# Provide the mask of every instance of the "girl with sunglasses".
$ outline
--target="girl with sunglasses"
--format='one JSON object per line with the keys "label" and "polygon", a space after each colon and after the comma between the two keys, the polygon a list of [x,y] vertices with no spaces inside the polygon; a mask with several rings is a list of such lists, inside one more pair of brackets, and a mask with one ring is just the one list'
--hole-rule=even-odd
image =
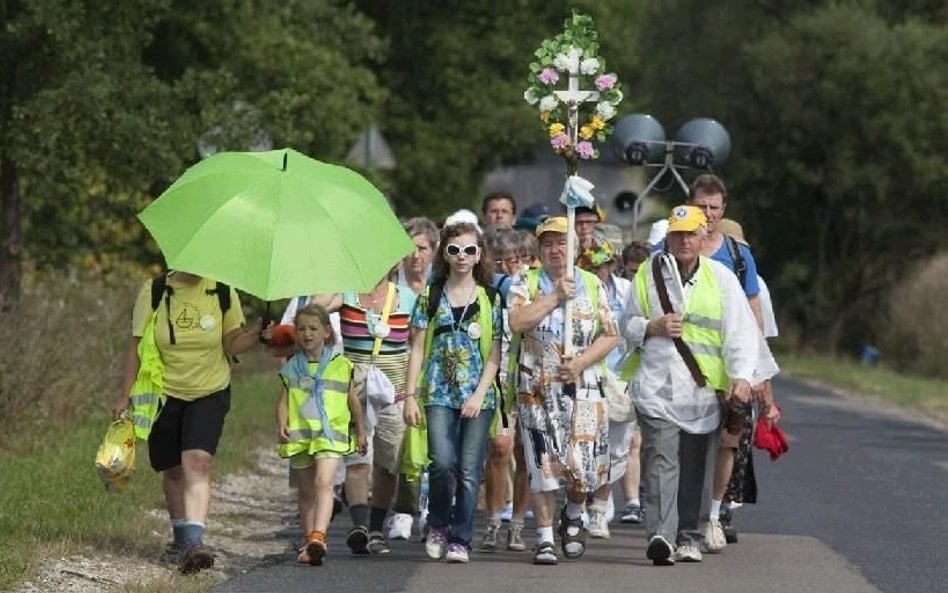
{"label": "girl with sunglasses", "polygon": [[487,439],[498,397],[493,384],[498,371],[502,330],[499,300],[490,286],[492,275],[490,258],[486,256],[480,229],[471,222],[447,225],[441,232],[441,247],[436,255],[432,285],[417,301],[411,320],[410,351],[404,417],[407,424],[418,426],[422,421],[422,405],[427,426],[428,453],[431,463],[429,470],[429,532],[425,550],[432,559],[444,559],[451,563],[468,563],[478,491],[485,461]]}

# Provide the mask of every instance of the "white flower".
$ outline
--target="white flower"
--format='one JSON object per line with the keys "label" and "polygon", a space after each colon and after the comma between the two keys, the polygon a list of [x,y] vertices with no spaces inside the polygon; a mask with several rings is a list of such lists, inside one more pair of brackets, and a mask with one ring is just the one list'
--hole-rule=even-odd
{"label": "white flower", "polygon": [[600,66],[599,60],[595,58],[588,58],[583,60],[580,65],[580,70],[581,74],[586,75],[590,75],[595,74],[598,70]]}
{"label": "white flower", "polygon": [[555,95],[548,95],[539,100],[539,110],[542,112],[548,112],[553,110],[558,106],[558,101]]}
{"label": "white flower", "polygon": [[596,110],[597,114],[604,120],[610,120],[616,113],[616,109],[611,103],[604,101],[597,103]]}
{"label": "white flower", "polygon": [[561,72],[566,72],[573,73],[578,72],[580,65],[580,59],[583,50],[581,48],[571,47],[568,53],[558,53],[554,60],[554,67]]}
{"label": "white flower", "polygon": [[526,102],[531,105],[535,105],[539,101],[539,97],[538,97],[534,88],[530,86],[524,93],[523,97]]}

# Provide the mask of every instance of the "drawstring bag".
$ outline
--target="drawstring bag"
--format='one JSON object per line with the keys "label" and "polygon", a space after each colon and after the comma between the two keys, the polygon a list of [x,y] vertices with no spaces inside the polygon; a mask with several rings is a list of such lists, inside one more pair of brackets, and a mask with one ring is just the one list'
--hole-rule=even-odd
{"label": "drawstring bag", "polygon": [[99,448],[95,460],[95,467],[105,487],[106,491],[115,493],[124,491],[135,466],[135,448],[136,442],[134,426],[131,419],[124,417],[111,423]]}
{"label": "drawstring bag", "polygon": [[635,408],[628,391],[628,383],[620,379],[610,370],[606,369],[602,374],[601,380],[602,390],[607,402],[609,420],[612,422],[621,423],[628,422],[634,419],[636,414]]}

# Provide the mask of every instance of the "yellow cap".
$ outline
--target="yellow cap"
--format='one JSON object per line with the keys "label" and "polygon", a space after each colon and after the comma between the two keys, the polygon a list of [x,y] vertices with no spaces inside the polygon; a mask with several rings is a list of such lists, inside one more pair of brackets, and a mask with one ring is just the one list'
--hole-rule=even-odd
{"label": "yellow cap", "polygon": [[707,227],[707,220],[705,215],[702,210],[696,207],[687,205],[681,205],[673,208],[668,220],[669,222],[667,232],[692,232]]}
{"label": "yellow cap", "polygon": [[548,218],[542,222],[536,227],[535,232],[537,237],[546,232],[568,233],[568,225],[567,218],[561,216],[559,217],[552,217]]}

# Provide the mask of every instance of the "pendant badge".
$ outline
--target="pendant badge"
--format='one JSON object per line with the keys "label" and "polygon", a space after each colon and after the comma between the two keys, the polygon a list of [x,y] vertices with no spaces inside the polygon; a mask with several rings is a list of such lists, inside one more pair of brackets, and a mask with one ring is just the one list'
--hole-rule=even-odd
{"label": "pendant badge", "polygon": [[202,315],[199,321],[199,325],[203,331],[211,331],[215,329],[217,325],[216,320],[211,314]]}
{"label": "pendant badge", "polygon": [[476,322],[472,322],[467,329],[467,333],[468,337],[472,340],[478,340],[481,335],[481,328],[480,324]]}
{"label": "pendant badge", "polygon": [[375,337],[383,339],[387,338],[391,332],[391,329],[389,325],[385,323],[380,322],[373,325],[371,329],[371,332]]}

